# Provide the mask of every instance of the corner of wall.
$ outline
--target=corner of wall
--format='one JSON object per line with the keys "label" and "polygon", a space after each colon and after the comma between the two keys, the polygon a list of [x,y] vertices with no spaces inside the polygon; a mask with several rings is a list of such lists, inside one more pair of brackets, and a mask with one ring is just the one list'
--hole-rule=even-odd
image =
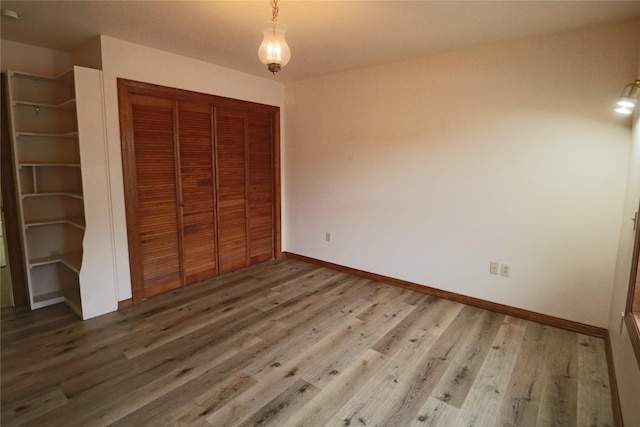
{"label": "corner of wall", "polygon": [[74,65],[75,65],[102,70],[102,51],[101,36],[97,36],[83,42],[75,47],[71,52]]}

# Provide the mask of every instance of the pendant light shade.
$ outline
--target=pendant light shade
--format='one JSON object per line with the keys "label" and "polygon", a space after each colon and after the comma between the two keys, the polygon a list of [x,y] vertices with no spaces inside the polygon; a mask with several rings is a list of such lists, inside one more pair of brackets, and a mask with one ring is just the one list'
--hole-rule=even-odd
{"label": "pendant light shade", "polygon": [[289,62],[291,55],[290,49],[286,42],[285,38],[286,26],[283,24],[275,22],[276,23],[270,23],[267,28],[264,29],[264,38],[258,50],[258,55],[261,62],[266,65],[271,72],[275,74],[278,71]]}

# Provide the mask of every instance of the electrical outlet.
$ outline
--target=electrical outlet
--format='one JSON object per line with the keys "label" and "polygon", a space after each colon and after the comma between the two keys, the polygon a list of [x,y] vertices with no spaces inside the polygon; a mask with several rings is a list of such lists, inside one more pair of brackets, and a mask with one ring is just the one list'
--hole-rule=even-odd
{"label": "electrical outlet", "polygon": [[332,237],[330,232],[326,232],[325,234],[325,238],[326,242],[331,242]]}
{"label": "electrical outlet", "polygon": [[501,273],[500,271],[501,276],[506,277],[510,277],[510,270],[511,266],[508,264],[502,264],[501,267]]}
{"label": "electrical outlet", "polygon": [[499,263],[497,262],[490,262],[490,268],[489,273],[491,274],[498,275],[499,273]]}

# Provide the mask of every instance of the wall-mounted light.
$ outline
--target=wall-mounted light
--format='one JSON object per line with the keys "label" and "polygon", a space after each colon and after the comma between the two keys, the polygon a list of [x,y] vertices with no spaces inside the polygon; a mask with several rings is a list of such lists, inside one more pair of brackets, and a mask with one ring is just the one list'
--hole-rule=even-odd
{"label": "wall-mounted light", "polygon": [[12,10],[2,8],[0,13],[3,16],[13,20],[18,20],[20,16],[19,15],[18,13]]}
{"label": "wall-mounted light", "polygon": [[272,20],[268,27],[263,31],[264,38],[258,50],[258,55],[261,62],[267,66],[268,70],[274,74],[289,62],[291,55],[290,50],[285,40],[284,35],[286,31],[286,26],[277,22],[277,18],[279,10],[278,5],[278,0],[271,0],[270,4],[272,9]]}
{"label": "wall-mounted light", "polygon": [[617,105],[615,109],[616,112],[627,115],[631,114],[637,103],[638,97],[640,93],[640,80],[636,80],[636,81],[625,86],[622,94],[618,100],[616,104]]}

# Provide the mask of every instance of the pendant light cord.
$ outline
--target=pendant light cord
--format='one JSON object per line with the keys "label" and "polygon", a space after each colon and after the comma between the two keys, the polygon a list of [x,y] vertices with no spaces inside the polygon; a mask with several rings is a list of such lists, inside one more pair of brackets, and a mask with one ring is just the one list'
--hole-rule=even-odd
{"label": "pendant light cord", "polygon": [[270,5],[272,9],[272,23],[275,27],[277,20],[279,9],[278,4],[278,0],[271,0],[270,3]]}

